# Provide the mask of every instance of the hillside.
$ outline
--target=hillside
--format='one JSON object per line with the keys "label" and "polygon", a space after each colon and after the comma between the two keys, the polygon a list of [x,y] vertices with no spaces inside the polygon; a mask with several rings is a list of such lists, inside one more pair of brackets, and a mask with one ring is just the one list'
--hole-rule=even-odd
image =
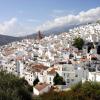
{"label": "hillside", "polygon": [[13,75],[9,73],[7,73],[4,71],[0,71],[0,100],[32,100],[31,93],[30,89],[31,87],[24,78],[20,78]]}
{"label": "hillside", "polygon": [[[100,34],[99,36],[100,32],[99,27],[100,27],[100,23],[96,22],[96,23],[83,24],[77,25],[73,25],[69,27],[65,26],[66,27],[60,27],[59,29],[59,27],[44,31],[40,32],[45,36],[54,35],[58,35],[64,32],[68,32],[69,34],[73,34],[72,37],[74,37],[78,35],[80,35],[80,38],[81,36],[84,40],[88,40],[87,37],[90,36],[91,37],[92,35],[93,39],[93,40],[97,40],[97,38],[100,38]],[[33,33],[22,37],[16,37],[5,35],[0,35],[0,45],[5,45],[6,44],[14,41],[18,41],[24,39],[34,39],[32,38],[36,39],[37,37],[38,31],[37,33]],[[92,27],[92,32],[91,30]]]}
{"label": "hillside", "polygon": [[0,45],[4,45],[11,42],[16,41],[21,39],[19,37],[15,37],[4,35],[0,35]]}
{"label": "hillside", "polygon": [[42,100],[47,100],[48,97],[48,100],[100,100],[100,83],[96,82],[94,82],[86,81],[86,82],[82,84],[81,82],[77,84],[76,85],[71,87],[71,90],[65,91],[56,92],[52,90],[50,92],[46,93],[44,93],[44,94],[39,96],[38,98],[40,98]]}

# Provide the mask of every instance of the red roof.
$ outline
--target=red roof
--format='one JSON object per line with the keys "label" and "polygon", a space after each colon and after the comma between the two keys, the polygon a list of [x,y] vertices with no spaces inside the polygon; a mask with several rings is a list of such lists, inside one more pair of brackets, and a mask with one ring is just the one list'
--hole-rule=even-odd
{"label": "red roof", "polygon": [[57,73],[55,72],[57,71],[54,71],[58,69],[55,68],[51,69],[49,72],[48,70],[48,74],[52,75]]}
{"label": "red roof", "polygon": [[40,91],[47,87],[48,86],[50,85],[45,83],[39,83],[41,84],[37,84],[34,88],[35,88],[39,91]]}
{"label": "red roof", "polygon": [[41,72],[41,70],[45,70],[49,68],[41,64],[37,64],[33,65],[35,64],[31,65],[32,69],[37,72]]}

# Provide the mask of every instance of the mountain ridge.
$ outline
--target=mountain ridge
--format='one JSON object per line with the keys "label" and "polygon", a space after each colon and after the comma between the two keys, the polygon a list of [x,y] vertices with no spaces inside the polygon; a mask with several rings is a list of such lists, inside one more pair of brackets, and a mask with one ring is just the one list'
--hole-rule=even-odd
{"label": "mountain ridge", "polygon": [[[38,31],[37,33],[33,33],[25,36],[17,37],[16,37],[5,35],[0,34],[0,45],[7,45],[5,44],[9,43],[16,41],[19,41],[23,39],[34,39],[32,38],[36,39],[37,37]],[[45,36],[54,35],[58,35],[62,33],[63,32],[69,32],[69,29],[74,29],[72,28],[78,27],[84,25],[88,25],[86,24],[81,24],[77,25],[72,25],[68,27],[66,24],[64,27],[58,27],[47,30],[40,32]],[[94,24],[92,23],[87,23],[90,24]],[[100,22],[100,21],[98,21],[99,24]],[[41,30],[40,29],[40,31],[41,31]],[[97,23],[97,22],[96,22],[96,23]]]}
{"label": "mountain ridge", "polygon": [[5,35],[0,34],[0,43],[1,47],[3,45],[5,45],[14,41],[16,41],[20,40],[20,37],[16,37]]}

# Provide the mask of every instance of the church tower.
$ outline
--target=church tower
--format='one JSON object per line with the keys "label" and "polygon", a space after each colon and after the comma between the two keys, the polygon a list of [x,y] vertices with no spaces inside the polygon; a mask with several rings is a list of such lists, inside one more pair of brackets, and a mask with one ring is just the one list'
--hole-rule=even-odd
{"label": "church tower", "polygon": [[37,38],[39,40],[40,40],[45,36],[40,32],[42,31],[38,31]]}

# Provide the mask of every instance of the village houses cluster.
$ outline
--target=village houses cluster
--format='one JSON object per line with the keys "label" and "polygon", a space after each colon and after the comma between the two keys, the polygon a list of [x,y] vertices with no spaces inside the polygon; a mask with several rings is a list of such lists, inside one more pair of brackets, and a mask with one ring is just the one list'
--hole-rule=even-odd
{"label": "village houses cluster", "polygon": [[[93,23],[95,24],[82,25],[84,26],[77,27],[73,29],[70,29],[68,33],[66,32],[63,33],[59,35],[51,35],[47,37],[46,36],[42,39],[36,39],[38,40],[32,39],[25,39],[19,42],[20,41],[13,42],[6,45],[0,47],[0,69],[2,70],[6,70],[6,71],[22,78],[23,77],[27,80],[30,85],[33,85],[34,80],[38,77],[39,81],[40,84],[37,84],[34,88],[34,93],[37,95],[41,94],[44,90],[46,93],[50,87],[54,85],[53,80],[57,72],[60,76],[62,76],[65,82],[66,82],[66,86],[68,87],[81,81],[83,82],[87,80],[94,81],[100,81],[100,58],[98,54],[97,53],[97,45],[94,44],[94,48],[91,49],[89,53],[87,49],[88,47],[86,44],[89,42],[100,42],[100,24],[98,23]],[[82,50],[79,50],[72,45],[73,43],[73,39],[78,36],[84,39],[85,43]],[[95,62],[92,58],[96,58]]]}

